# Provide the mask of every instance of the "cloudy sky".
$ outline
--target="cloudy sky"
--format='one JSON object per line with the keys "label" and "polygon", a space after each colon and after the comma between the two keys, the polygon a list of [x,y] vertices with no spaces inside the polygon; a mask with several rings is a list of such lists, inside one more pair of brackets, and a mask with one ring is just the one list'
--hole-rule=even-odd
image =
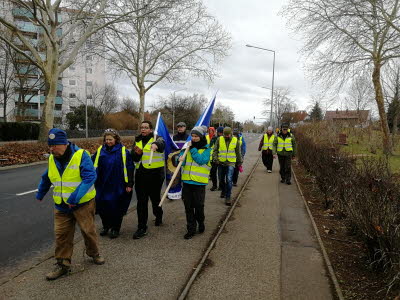
{"label": "cloudy sky", "polygon": [[[242,121],[249,119],[265,117],[260,113],[263,109],[262,100],[270,95],[271,91],[262,87],[270,88],[272,83],[273,53],[244,46],[248,44],[276,51],[275,87],[289,87],[292,92],[292,96],[296,101],[299,109],[305,109],[309,107],[310,83],[306,78],[298,51],[301,47],[301,42],[286,28],[286,20],[278,14],[288,0],[276,0],[272,1],[258,0],[203,0],[209,10],[232,35],[232,48],[229,56],[219,67],[219,77],[211,84],[199,79],[189,79],[185,85],[162,83],[150,90],[146,95],[146,106],[151,106],[160,95],[166,95],[175,91],[185,89],[176,93],[183,94],[190,94],[197,93],[204,94],[207,98],[211,98],[215,91],[219,89],[217,101],[232,108],[237,120]],[[129,86],[129,82],[120,80],[121,93],[137,98],[135,90]]]}

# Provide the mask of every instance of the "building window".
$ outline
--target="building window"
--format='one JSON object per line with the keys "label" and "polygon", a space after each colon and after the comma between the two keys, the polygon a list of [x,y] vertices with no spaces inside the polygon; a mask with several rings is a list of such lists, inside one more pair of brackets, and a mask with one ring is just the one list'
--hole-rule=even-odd
{"label": "building window", "polygon": [[91,74],[92,74],[92,68],[86,68],[86,73]]}
{"label": "building window", "polygon": [[55,106],[55,110],[60,111],[62,110],[62,104],[56,104]]}
{"label": "building window", "polygon": [[76,98],[76,94],[74,93],[70,93],[69,96],[69,98]]}
{"label": "building window", "polygon": [[92,94],[88,94],[87,97],[87,99],[93,99],[93,98]]}
{"label": "building window", "polygon": [[69,80],[69,85],[74,86],[76,85],[76,80]]}
{"label": "building window", "polygon": [[92,81],[87,81],[86,84],[86,86],[92,86]]}

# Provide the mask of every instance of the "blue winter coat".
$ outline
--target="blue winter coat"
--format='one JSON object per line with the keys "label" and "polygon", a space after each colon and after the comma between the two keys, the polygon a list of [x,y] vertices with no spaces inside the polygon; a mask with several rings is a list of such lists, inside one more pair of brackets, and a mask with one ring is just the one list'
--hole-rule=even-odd
{"label": "blue winter coat", "polygon": [[[80,199],[87,193],[90,188],[94,183],[96,179],[96,172],[93,165],[89,155],[85,151],[82,156],[80,167],[80,173],[82,180],[81,184],[80,184],[67,200],[67,203],[71,204],[75,204],[79,203]],[[36,197],[38,200],[42,200],[51,187],[51,182],[48,176],[48,169],[43,173]],[[55,204],[55,208],[63,212],[71,212],[85,204],[77,205],[71,209],[67,204],[63,202],[60,204]],[[63,165],[56,157],[54,160],[61,177],[68,164],[70,159]],[[69,141],[71,152],[70,158],[73,156],[76,151],[81,149]]]}
{"label": "blue winter coat", "polygon": [[[129,184],[126,183],[124,179],[124,175],[122,153],[121,153],[123,145],[119,143],[110,148],[104,144],[101,150],[97,170],[97,179],[95,183],[96,193],[96,213],[118,216],[126,214],[126,213],[131,201],[132,193],[126,193],[126,187],[128,186],[133,187],[133,179],[134,165],[130,154],[128,150],[126,150],[126,164],[130,180]],[[96,152],[92,157],[92,161],[94,162],[97,154]]]}

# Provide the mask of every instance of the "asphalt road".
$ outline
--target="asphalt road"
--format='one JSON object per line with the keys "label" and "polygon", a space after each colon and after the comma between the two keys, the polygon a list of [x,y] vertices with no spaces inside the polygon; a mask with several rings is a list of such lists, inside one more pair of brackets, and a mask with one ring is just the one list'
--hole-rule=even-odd
{"label": "asphalt road", "polygon": [[[38,256],[42,252],[47,251],[54,241],[53,224],[53,212],[54,206],[51,194],[51,190],[41,202],[36,200],[34,191],[37,187],[40,181],[40,177],[48,166],[44,164],[6,170],[0,170],[0,270],[8,269],[17,264],[32,257]],[[244,134],[247,145],[260,137],[260,134]],[[131,204],[131,206],[136,204],[136,196],[134,192]]]}

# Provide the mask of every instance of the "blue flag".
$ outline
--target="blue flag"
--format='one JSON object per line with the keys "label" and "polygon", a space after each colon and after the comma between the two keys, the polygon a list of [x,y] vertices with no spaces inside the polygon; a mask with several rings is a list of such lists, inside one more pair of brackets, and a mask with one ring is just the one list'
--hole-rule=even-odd
{"label": "blue flag", "polygon": [[[207,106],[205,110],[196,123],[195,126],[201,126],[205,125],[205,126],[209,127],[210,122],[214,107],[216,99],[216,93],[214,96]],[[185,149],[187,147],[187,143],[191,140],[191,136],[190,134],[185,144],[182,148],[183,149]]]}
{"label": "blue flag", "polygon": [[161,113],[159,112],[156,125],[154,132],[157,135],[163,138],[165,142],[165,149],[164,153],[165,155],[165,159],[167,159],[169,154],[179,149],[179,148],[172,139],[164,122],[161,116]]}

